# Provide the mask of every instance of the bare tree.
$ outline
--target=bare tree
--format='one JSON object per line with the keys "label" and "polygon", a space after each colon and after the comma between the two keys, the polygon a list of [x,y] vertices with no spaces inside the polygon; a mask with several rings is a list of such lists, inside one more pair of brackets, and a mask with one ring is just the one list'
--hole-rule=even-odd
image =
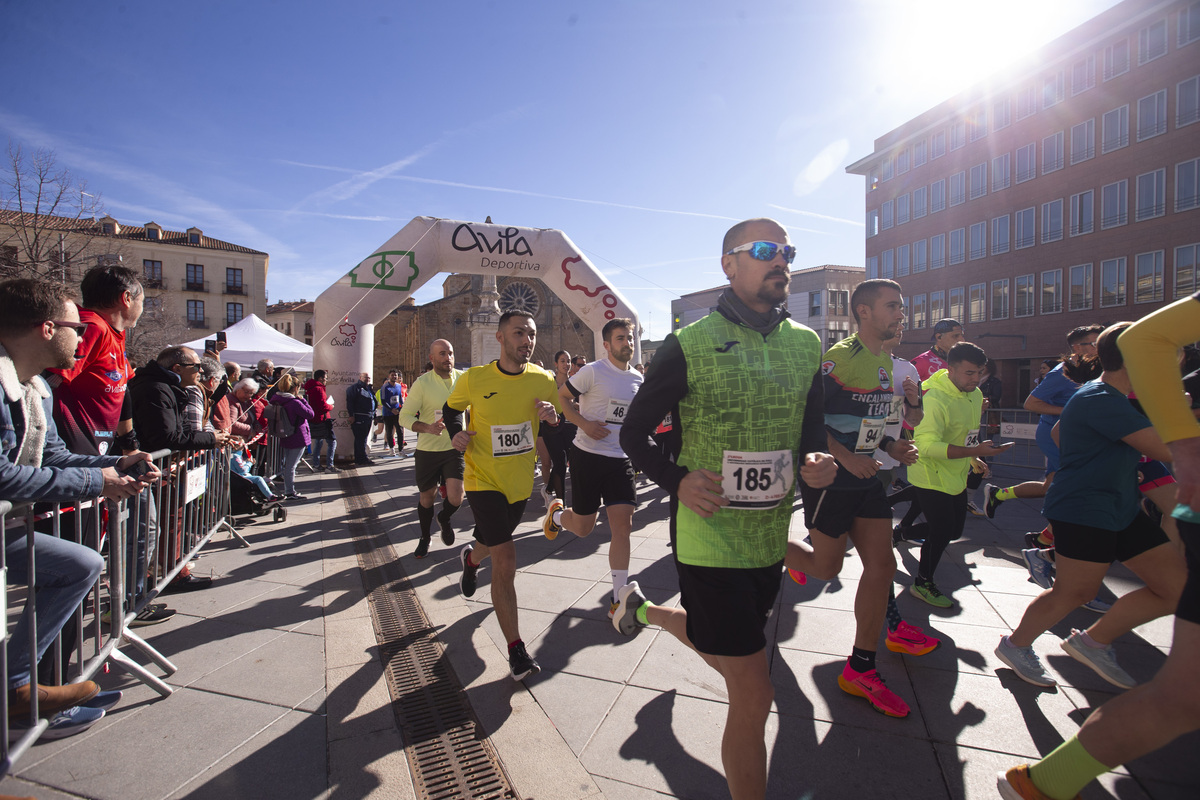
{"label": "bare tree", "polygon": [[76,282],[99,255],[119,256],[118,240],[107,240],[96,217],[105,215],[100,196],[87,193],[87,184],[59,164],[54,151],[41,147],[29,155],[20,145],[9,141],[4,172],[0,176],[0,274],[4,277],[45,277],[62,282]]}
{"label": "bare tree", "polygon": [[196,337],[193,331],[185,326],[183,316],[174,297],[165,293],[155,298],[147,297],[143,313],[136,327],[126,330],[126,353],[131,364],[136,368],[144,365],[165,348],[172,345],[179,345]]}

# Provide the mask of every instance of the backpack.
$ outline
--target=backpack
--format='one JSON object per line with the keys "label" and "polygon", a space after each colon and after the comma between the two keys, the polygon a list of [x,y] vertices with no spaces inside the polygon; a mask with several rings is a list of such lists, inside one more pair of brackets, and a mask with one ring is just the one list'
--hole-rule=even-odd
{"label": "backpack", "polygon": [[284,439],[295,434],[296,428],[287,413],[284,405],[276,404],[271,404],[264,411],[269,427],[270,433]]}

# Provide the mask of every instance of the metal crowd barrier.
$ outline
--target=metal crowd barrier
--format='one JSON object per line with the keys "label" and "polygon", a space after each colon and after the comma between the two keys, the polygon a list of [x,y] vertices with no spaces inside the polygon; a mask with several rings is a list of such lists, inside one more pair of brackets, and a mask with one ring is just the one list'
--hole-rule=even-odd
{"label": "metal crowd barrier", "polygon": [[1014,446],[1007,449],[999,455],[987,458],[990,464],[1044,470],[1045,466],[1045,458],[1036,442],[1036,431],[1040,415],[1024,409],[989,409],[984,412],[979,431],[980,439],[993,439],[999,443],[1014,442]]}
{"label": "metal crowd barrier", "polygon": [[133,646],[170,676],[178,667],[127,626],[170,584],[218,531],[225,529],[244,546],[250,546],[230,523],[230,450],[224,448],[189,452],[160,451],[150,454],[163,477],[133,498],[117,502],[99,498],[69,503],[14,507],[9,501],[0,500],[0,535],[6,544],[13,529],[23,528],[27,539],[28,575],[36,575],[35,532],[75,541],[107,555],[107,566],[63,630],[43,656],[41,668],[33,657],[37,650],[36,593],[28,587],[10,593],[5,548],[0,548],[0,604],[8,616],[4,630],[4,648],[0,650],[0,678],[4,692],[0,710],[0,776],[37,740],[50,722],[39,718],[35,691],[29,719],[30,727],[17,741],[9,743],[7,622],[15,613],[30,613],[28,651],[31,656],[31,683],[39,683],[39,671],[56,684],[68,683],[66,663],[75,662],[70,683],[91,679],[110,661],[166,697],[174,689],[120,649],[125,643]]}

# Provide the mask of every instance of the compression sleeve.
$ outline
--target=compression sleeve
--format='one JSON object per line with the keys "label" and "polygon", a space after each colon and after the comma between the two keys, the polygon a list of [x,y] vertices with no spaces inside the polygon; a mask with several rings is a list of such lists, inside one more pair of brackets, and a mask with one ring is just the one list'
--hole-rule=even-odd
{"label": "compression sleeve", "polygon": [[[673,495],[677,493],[679,483],[689,471],[674,462],[677,453],[667,453],[650,438],[668,413],[673,414],[673,423],[681,430],[682,422],[678,413],[678,403],[687,394],[687,368],[686,359],[676,337],[671,333],[655,354],[644,380],[629,407],[620,432],[621,447],[634,465],[661,487]],[[678,437],[672,437],[673,441],[679,441]]]}
{"label": "compression sleeve", "polygon": [[821,369],[816,369],[807,397],[799,447],[799,462],[797,470],[808,453],[819,452],[828,452],[827,435],[824,420],[824,383]]}
{"label": "compression sleeve", "polygon": [[1200,424],[1192,413],[1180,385],[1180,373],[1176,353],[1180,346],[1200,339],[1200,292],[1149,314],[1122,333],[1118,340],[1127,370],[1139,400],[1164,442],[1168,443],[1182,439],[1200,437]]}

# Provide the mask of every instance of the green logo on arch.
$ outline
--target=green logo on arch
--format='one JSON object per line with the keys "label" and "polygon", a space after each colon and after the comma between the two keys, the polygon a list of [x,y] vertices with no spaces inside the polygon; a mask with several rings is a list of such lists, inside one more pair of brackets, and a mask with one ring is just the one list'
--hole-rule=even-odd
{"label": "green logo on arch", "polygon": [[[382,251],[371,255],[350,271],[351,286],[361,288],[371,288],[395,291],[409,291],[420,271],[415,263],[414,253],[410,251]],[[362,277],[358,274],[362,270]]]}

